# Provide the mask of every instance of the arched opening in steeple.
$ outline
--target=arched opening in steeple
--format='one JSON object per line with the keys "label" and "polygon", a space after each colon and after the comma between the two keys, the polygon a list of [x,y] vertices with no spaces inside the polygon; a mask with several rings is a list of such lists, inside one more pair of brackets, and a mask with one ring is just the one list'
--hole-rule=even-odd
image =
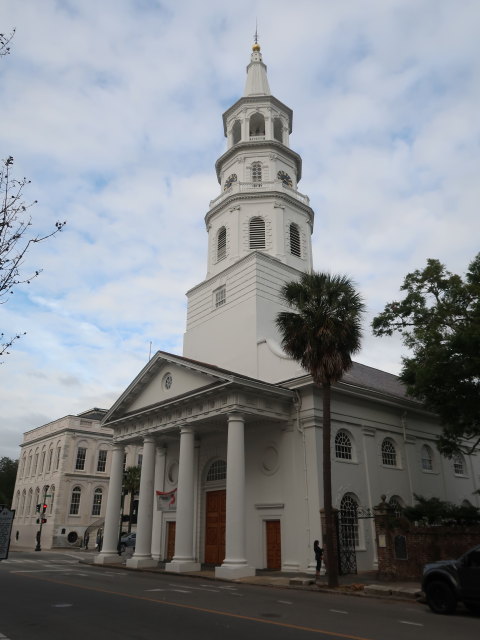
{"label": "arched opening in steeple", "polygon": [[232,130],[232,144],[234,145],[241,141],[241,124],[239,120],[236,120],[233,125]]}
{"label": "arched opening in steeple", "polygon": [[254,139],[260,137],[265,138],[265,118],[261,113],[257,112],[250,117],[249,124],[249,131],[250,139]]}
{"label": "arched opening in steeple", "polygon": [[250,219],[249,226],[249,248],[255,250],[261,249],[265,249],[265,222],[263,218],[257,216]]}
{"label": "arched opening in steeple", "polygon": [[280,118],[274,118],[273,128],[274,134],[274,138],[278,141],[283,143],[283,126],[282,122]]}

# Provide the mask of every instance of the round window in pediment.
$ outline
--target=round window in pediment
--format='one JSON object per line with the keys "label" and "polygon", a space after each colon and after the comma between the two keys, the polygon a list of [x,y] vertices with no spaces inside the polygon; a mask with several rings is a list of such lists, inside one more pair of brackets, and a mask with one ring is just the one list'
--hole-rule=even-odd
{"label": "round window in pediment", "polygon": [[173,377],[171,373],[167,372],[164,376],[162,381],[162,385],[165,390],[170,390],[172,386],[173,382]]}

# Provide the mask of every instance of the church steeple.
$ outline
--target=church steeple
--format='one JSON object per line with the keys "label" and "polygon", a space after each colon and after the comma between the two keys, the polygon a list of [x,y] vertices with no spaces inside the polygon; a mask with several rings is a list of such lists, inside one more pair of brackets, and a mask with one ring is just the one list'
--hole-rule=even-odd
{"label": "church steeple", "polygon": [[257,345],[280,343],[275,323],[275,313],[283,308],[278,296],[282,284],[312,269],[311,235],[313,230],[314,215],[307,196],[298,191],[302,165],[301,157],[288,146],[293,117],[292,110],[271,94],[259,44],[255,40],[248,69],[244,95],[223,114],[224,133],[227,139],[227,150],[217,161],[215,167],[221,191],[211,202],[205,220],[208,236],[207,274],[205,280],[188,292],[187,330],[184,342],[184,355],[254,376],[267,377],[280,373],[278,367],[268,375],[262,370],[264,359],[257,356]]}

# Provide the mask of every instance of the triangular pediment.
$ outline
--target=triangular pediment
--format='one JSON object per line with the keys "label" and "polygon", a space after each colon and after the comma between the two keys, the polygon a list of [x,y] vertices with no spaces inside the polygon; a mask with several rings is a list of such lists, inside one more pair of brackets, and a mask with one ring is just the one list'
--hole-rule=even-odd
{"label": "triangular pediment", "polygon": [[171,402],[208,389],[217,384],[223,384],[231,379],[229,375],[207,365],[163,352],[157,352],[146,366],[123,393],[108,412],[104,420],[104,424],[117,420],[129,414],[138,413],[143,410]]}

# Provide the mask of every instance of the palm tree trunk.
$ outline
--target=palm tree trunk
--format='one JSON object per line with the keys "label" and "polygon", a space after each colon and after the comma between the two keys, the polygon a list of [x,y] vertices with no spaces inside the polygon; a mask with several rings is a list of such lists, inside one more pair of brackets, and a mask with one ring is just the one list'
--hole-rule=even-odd
{"label": "palm tree trunk", "polygon": [[336,526],[332,504],[331,451],[331,385],[327,383],[322,384],[323,392],[323,475],[326,542],[326,565],[328,573],[328,583],[329,587],[338,587],[338,569],[337,546]]}

